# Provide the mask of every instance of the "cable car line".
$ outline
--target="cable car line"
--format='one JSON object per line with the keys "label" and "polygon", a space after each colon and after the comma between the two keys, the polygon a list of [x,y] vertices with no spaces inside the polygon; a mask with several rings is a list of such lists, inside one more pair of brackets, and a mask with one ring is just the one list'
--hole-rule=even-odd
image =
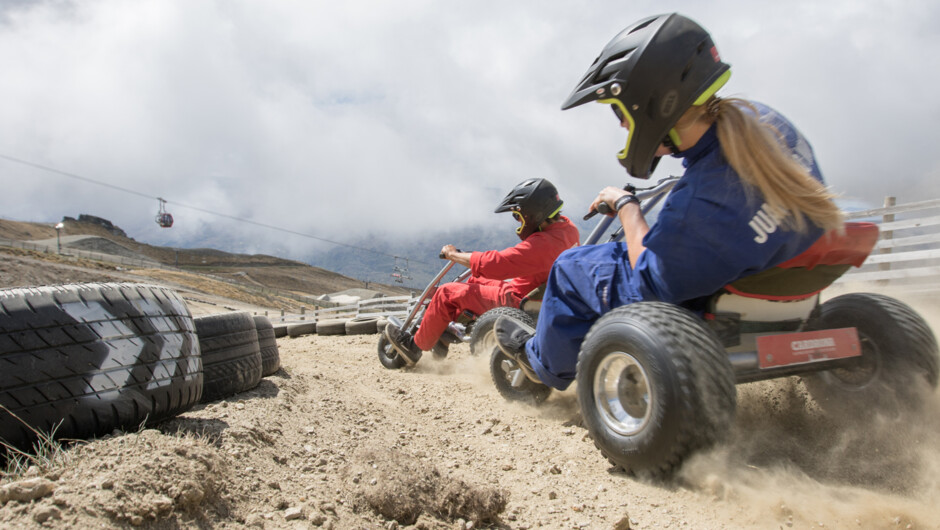
{"label": "cable car line", "polygon": [[[155,199],[164,204],[169,204],[236,221],[324,242],[339,246],[397,259],[409,259],[404,257],[350,244],[340,242],[300,232],[217,212],[194,206],[172,201],[126,188],[57,169],[6,155],[0,153],[0,158],[23,165],[93,184],[110,188],[119,191],[150,199]],[[409,260],[416,263],[428,264],[417,260]],[[172,217],[170,217],[170,223],[172,223]]]}

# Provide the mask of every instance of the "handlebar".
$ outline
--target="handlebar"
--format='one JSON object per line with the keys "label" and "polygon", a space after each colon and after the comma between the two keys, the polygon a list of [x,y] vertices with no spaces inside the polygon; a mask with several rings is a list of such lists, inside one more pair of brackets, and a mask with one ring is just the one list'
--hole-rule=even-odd
{"label": "handlebar", "polygon": [[[598,213],[606,215],[614,212],[606,202],[603,202],[598,205],[596,209],[593,209],[587,214],[583,217],[583,220],[588,220],[595,216]],[[633,185],[628,183],[622,188],[626,191],[635,195],[636,189]]]}
{"label": "handlebar", "polygon": [[[644,215],[651,211],[672,189],[680,177],[671,176],[659,180],[654,186],[647,188],[637,189],[628,184],[624,189],[630,191],[631,187],[634,194],[642,203],[641,210]],[[615,218],[615,217],[605,215],[599,221],[589,236],[582,243],[582,245],[596,244]],[[622,237],[622,227],[611,235],[609,241],[615,241]],[[598,212],[593,210],[585,219],[592,217]],[[601,205],[607,206],[605,202]]]}

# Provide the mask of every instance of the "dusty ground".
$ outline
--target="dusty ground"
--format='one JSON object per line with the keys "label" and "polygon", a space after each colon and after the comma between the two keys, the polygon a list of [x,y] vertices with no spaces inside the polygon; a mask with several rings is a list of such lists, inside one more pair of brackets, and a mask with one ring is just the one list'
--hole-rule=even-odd
{"label": "dusty ground", "polygon": [[[689,461],[676,484],[642,483],[615,471],[603,460],[582,426],[573,390],[553,394],[540,409],[503,402],[489,380],[487,360],[471,356],[466,345],[457,346],[446,361],[422,360],[413,370],[385,370],[376,359],[376,336],[278,338],[283,368],[253,390],[223,401],[201,405],[175,419],[138,432],[122,433],[72,447],[48,465],[0,480],[0,527],[118,528],[136,526],[155,528],[471,528],[490,524],[503,528],[940,528],[940,398],[934,394],[924,415],[898,423],[867,417],[855,427],[837,428],[805,399],[798,379],[739,386],[738,419],[729,443]],[[0,255],[0,283],[10,285],[132,279],[135,274]],[[246,302],[211,300],[189,294],[195,315],[248,307]],[[918,307],[939,330],[934,305]]]}

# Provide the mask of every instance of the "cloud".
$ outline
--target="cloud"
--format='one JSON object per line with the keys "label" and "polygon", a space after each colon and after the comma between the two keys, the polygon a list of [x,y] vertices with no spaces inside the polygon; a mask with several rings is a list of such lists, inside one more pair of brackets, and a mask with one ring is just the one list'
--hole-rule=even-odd
{"label": "cloud", "polygon": [[[172,0],[5,2],[0,9],[0,63],[5,65],[0,90],[0,153],[139,192],[142,197],[0,160],[0,209],[5,217],[44,222],[84,212],[109,218],[139,239],[189,240],[208,228],[236,231],[261,247],[271,231],[205,213],[216,212],[343,242],[369,233],[407,237],[469,224],[498,225],[492,209],[511,186],[530,176],[548,177],[559,187],[571,214],[579,214],[602,186],[628,181],[614,157],[625,139],[606,110],[589,106],[562,113],[558,107],[604,44],[622,27],[648,14],[678,9],[707,26],[734,72],[728,91],[771,104],[790,116],[811,140],[831,185],[852,200],[879,205],[884,195],[899,195],[899,202],[936,197],[938,167],[928,154],[939,138],[935,128],[940,106],[933,95],[940,73],[932,65],[940,50],[940,38],[934,30],[940,8],[927,0],[890,4],[873,0],[819,4],[809,0],[765,5],[759,10],[743,0],[621,3],[606,0],[578,8],[560,1],[446,3],[417,0],[394,2],[222,2]],[[178,221],[171,231],[162,231],[151,221],[160,196]],[[660,167],[661,176],[682,171],[674,160]]]}

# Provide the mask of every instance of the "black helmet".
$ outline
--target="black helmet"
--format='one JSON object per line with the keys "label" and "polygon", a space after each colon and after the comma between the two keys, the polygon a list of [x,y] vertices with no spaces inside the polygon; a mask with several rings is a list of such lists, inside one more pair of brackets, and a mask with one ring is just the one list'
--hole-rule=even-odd
{"label": "black helmet", "polygon": [[701,26],[686,17],[673,13],[646,18],[623,30],[608,43],[575,89],[562,106],[562,111],[594,100],[610,105],[631,124],[625,149],[618,154],[619,161],[633,177],[648,178],[655,167],[655,154],[660,144],[678,146],[678,136],[673,129],[678,120],[690,107],[703,104],[730,78],[730,67],[721,60],[710,36]]}
{"label": "black helmet", "polygon": [[496,209],[495,213],[512,211],[517,220],[521,222],[521,226],[517,230],[517,234],[523,240],[536,231],[541,223],[559,213],[563,204],[554,185],[546,179],[538,178],[532,178],[521,182],[510,191]]}

